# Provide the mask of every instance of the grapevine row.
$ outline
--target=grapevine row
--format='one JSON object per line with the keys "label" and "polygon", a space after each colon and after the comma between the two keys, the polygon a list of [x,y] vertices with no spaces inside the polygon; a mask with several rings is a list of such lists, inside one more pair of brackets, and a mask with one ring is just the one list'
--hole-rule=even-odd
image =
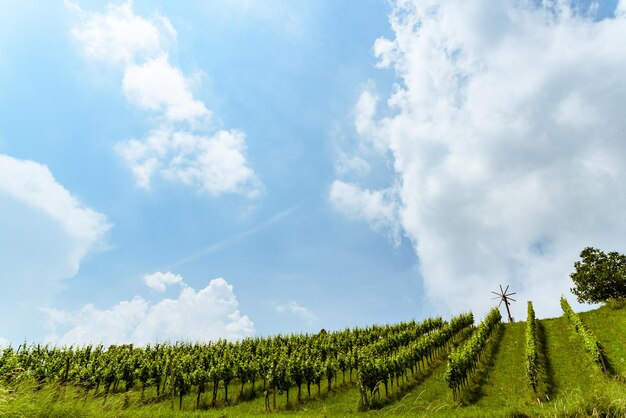
{"label": "grapevine row", "polygon": [[537,390],[539,367],[539,360],[537,344],[537,326],[534,309],[531,301],[528,301],[526,331],[525,330],[526,342],[526,362],[525,366],[528,383],[536,394]]}
{"label": "grapevine row", "polygon": [[594,335],[586,327],[580,318],[572,309],[567,300],[563,297],[561,297],[560,302],[564,315],[568,320],[582,340],[586,351],[590,354],[594,362],[595,362],[601,366],[604,372],[606,372],[606,368],[604,362],[604,357],[601,345],[599,343]]}
{"label": "grapevine row", "polygon": [[444,378],[451,389],[452,389],[455,400],[459,392],[460,388],[467,383],[468,378],[475,368],[478,363],[481,354],[487,342],[489,337],[495,328],[501,321],[501,314],[497,307],[492,309],[470,337],[468,341],[450,354],[447,368],[444,374]]}
{"label": "grapevine row", "polygon": [[409,369],[413,375],[416,368],[425,367],[425,363],[437,356],[440,350],[444,349],[457,334],[474,323],[473,314],[467,313],[454,318],[447,324],[436,331],[416,339],[409,344],[397,350],[387,350],[383,341],[364,348],[359,351],[360,360],[359,377],[361,392],[361,405],[368,407],[375,393],[380,394],[380,384],[384,385],[386,397],[388,394],[388,383],[393,384],[395,378],[396,386],[400,385],[400,377],[404,380],[405,374]]}
{"label": "grapevine row", "polygon": [[94,394],[98,393],[106,399],[108,393],[140,389],[143,397],[146,388],[155,388],[157,399],[178,397],[180,409],[183,398],[195,389],[197,406],[203,394],[210,393],[210,405],[216,405],[219,388],[224,392],[224,403],[229,403],[229,387],[236,383],[240,383],[239,400],[244,396],[244,386],[248,383],[251,388],[247,395],[255,396],[258,388],[266,395],[266,406],[269,394],[273,393],[275,409],[275,395],[277,391],[285,391],[288,399],[290,388],[296,387],[298,400],[304,384],[310,397],[311,387],[316,385],[320,394],[322,380],[326,380],[330,392],[332,379],[336,382],[340,370],[344,377],[359,369],[360,349],[371,345],[384,346],[386,350],[397,351],[415,339],[441,328],[445,323],[440,317],[418,323],[411,321],[389,326],[377,326],[349,329],[332,333],[324,331],[310,335],[277,336],[269,338],[250,338],[235,342],[218,341],[206,344],[181,343],[148,345],[144,347],[129,345],[110,346],[107,350],[102,345],[78,347],[59,347],[23,344],[16,350],[9,346],[0,353],[0,378],[9,384],[28,378],[40,386],[49,383],[72,384]]}

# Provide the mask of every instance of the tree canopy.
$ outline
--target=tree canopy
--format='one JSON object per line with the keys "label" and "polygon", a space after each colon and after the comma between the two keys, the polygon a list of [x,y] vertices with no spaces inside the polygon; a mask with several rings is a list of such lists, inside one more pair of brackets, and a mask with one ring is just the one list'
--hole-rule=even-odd
{"label": "tree canopy", "polygon": [[591,247],[587,247],[580,254],[581,260],[575,262],[575,271],[569,275],[576,286],[570,290],[577,296],[579,302],[597,303],[606,301],[610,299],[622,299],[626,298],[626,256],[617,252],[609,252],[608,254],[598,249]]}

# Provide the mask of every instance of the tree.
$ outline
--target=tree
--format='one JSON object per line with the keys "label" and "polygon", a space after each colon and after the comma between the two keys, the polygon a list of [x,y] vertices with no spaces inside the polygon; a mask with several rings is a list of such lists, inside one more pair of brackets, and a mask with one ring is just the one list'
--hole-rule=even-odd
{"label": "tree", "polygon": [[610,252],[607,254],[600,250],[592,247],[587,247],[580,253],[581,261],[575,262],[575,271],[569,275],[576,286],[570,290],[577,296],[579,302],[597,303],[606,301],[610,299],[622,299],[626,298],[626,256],[617,252]]}

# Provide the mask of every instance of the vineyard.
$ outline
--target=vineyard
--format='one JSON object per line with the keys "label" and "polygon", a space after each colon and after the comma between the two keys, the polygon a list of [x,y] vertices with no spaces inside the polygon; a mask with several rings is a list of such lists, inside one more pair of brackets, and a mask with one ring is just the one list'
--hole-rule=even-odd
{"label": "vineyard", "polygon": [[177,343],[173,344],[61,347],[26,344],[3,348],[0,354],[0,416],[242,416],[272,414],[294,414],[312,416],[343,416],[361,414],[448,416],[565,415],[593,415],[594,411],[616,416],[626,415],[626,310],[622,307],[606,307],[580,314],[574,313],[566,300],[562,298],[563,317],[538,320],[529,301],[527,322],[503,324],[499,309],[494,308],[478,324],[471,313],[458,315],[447,321],[439,318],[318,333],[245,339],[237,342],[218,341],[207,344]]}

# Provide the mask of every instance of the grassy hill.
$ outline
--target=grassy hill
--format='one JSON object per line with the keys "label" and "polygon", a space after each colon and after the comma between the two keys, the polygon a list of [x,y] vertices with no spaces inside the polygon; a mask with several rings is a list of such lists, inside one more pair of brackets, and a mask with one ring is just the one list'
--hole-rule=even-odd
{"label": "grassy hill", "polygon": [[264,395],[237,402],[236,384],[232,387],[234,405],[196,410],[196,398],[193,393],[184,397],[182,412],[168,400],[154,401],[154,394],[146,393],[143,402],[140,390],[110,394],[105,401],[102,397],[86,396],[73,386],[48,385],[38,389],[31,382],[23,382],[14,387],[3,387],[0,392],[0,416],[84,417],[97,416],[123,417],[164,416],[232,417],[243,416],[279,415],[321,417],[326,416],[411,416],[458,417],[581,416],[626,416],[626,308],[605,306],[579,315],[584,323],[596,336],[604,348],[610,371],[605,375],[584,350],[581,340],[564,317],[538,321],[538,330],[541,370],[539,386],[535,394],[526,381],[524,365],[525,355],[525,322],[501,324],[493,334],[476,371],[459,399],[454,400],[442,376],[446,367],[445,355],[432,361],[428,367],[412,375],[408,373],[406,382],[399,390],[396,385],[386,399],[383,395],[377,409],[364,412],[358,410],[360,394],[356,383],[350,383],[349,376],[338,375],[334,388],[327,394],[325,384],[319,396],[315,387],[309,400],[305,394],[301,403],[296,405],[293,391],[289,408],[285,407],[285,394],[278,395],[279,412],[265,412]]}

